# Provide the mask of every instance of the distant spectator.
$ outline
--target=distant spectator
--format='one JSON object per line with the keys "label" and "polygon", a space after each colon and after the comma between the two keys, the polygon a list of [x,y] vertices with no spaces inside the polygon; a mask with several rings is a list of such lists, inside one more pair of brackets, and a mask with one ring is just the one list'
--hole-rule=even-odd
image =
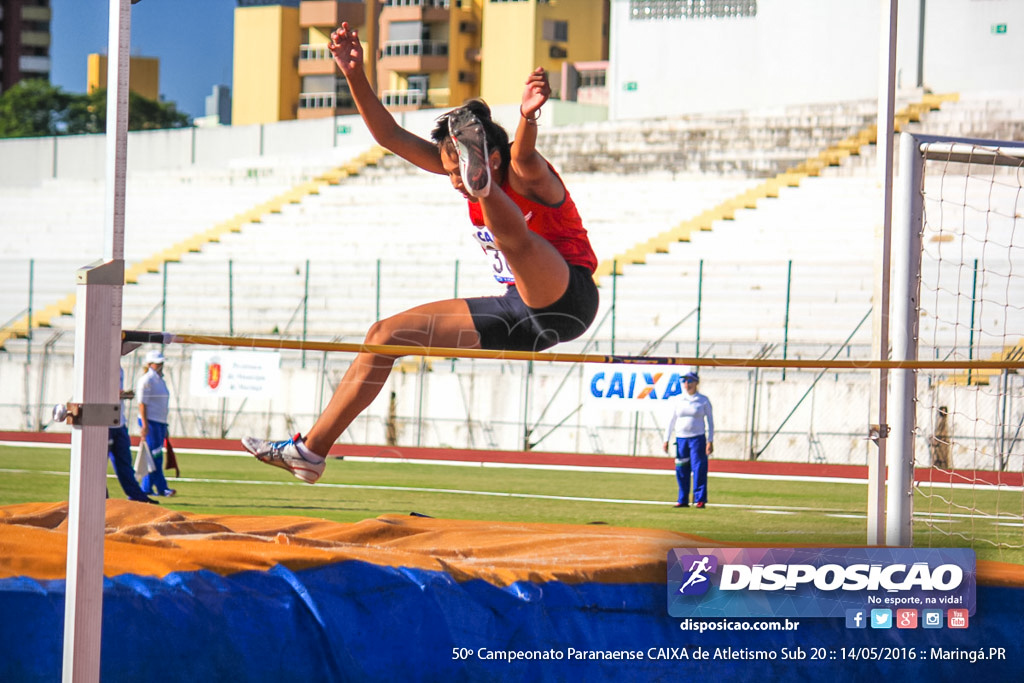
{"label": "distant spectator", "polygon": [[177,492],[169,487],[163,472],[164,445],[168,432],[169,404],[169,391],[163,377],[165,357],[158,351],[154,350],[147,353],[145,360],[148,370],[138,381],[136,395],[138,402],[140,437],[149,449],[155,468],[144,476],[141,486],[144,492],[164,496],[173,496]]}
{"label": "distant spectator", "polygon": [[676,474],[678,486],[678,498],[675,507],[688,507],[691,475],[693,486],[693,500],[696,508],[704,508],[707,503],[707,484],[708,458],[713,452],[714,427],[711,403],[707,397],[697,391],[699,379],[696,373],[690,372],[683,376],[685,392],[674,399],[673,410],[666,432],[664,451],[668,453],[670,444],[674,437],[676,447],[675,456]]}

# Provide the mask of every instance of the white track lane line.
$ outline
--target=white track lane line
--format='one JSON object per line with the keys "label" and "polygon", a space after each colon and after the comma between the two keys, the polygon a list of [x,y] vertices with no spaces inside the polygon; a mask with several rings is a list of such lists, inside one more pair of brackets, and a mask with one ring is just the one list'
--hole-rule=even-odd
{"label": "white track lane line", "polygon": [[[671,506],[672,502],[628,499],[601,498],[505,492],[494,492],[418,487],[317,483],[316,488],[393,491],[423,493],[435,493],[563,501],[570,502],[589,502],[643,505]],[[176,477],[173,481],[178,482],[306,487],[311,485],[300,482],[232,479],[228,480]],[[784,515],[786,511],[803,512],[845,512],[840,509],[811,508],[791,506],[774,506],[715,503],[713,507],[758,510],[763,511],[769,510],[779,511]],[[0,467],[0,473],[9,474],[39,474],[68,477],[68,472],[37,470],[5,469]],[[114,474],[106,474],[107,478],[117,480]]]}
{"label": "white track lane line", "polygon": [[[352,456],[346,456],[344,460],[350,462],[387,464],[412,464],[509,469],[525,469],[632,474],[663,475],[675,476],[674,470],[655,470],[643,468],[634,468],[506,463],[479,461],[464,461]],[[708,476],[712,478],[770,481],[789,481],[867,485],[867,479],[856,479],[836,477],[793,475],[779,475],[717,472],[709,471]],[[919,488],[952,489],[978,489],[990,491],[1024,492],[1024,486],[993,485],[982,482],[974,483],[952,483],[919,481],[915,483]],[[175,453],[213,455],[250,458],[250,454],[240,451],[175,448]],[[55,448],[67,447],[60,444],[45,443],[0,441],[0,446]]]}
{"label": "white track lane line", "polygon": [[[672,502],[644,500],[601,498],[503,492],[494,492],[416,487],[317,483],[316,488],[393,491],[420,493],[434,493],[560,501],[571,502],[592,502],[612,504],[670,506]],[[850,514],[848,510],[814,507],[782,506],[713,503],[708,507],[750,510],[761,514],[793,514],[801,512],[816,513],[834,517],[864,518],[863,515]],[[232,479],[228,480],[189,478],[182,477],[173,479],[177,482],[307,487],[311,485],[295,481],[281,481]],[[972,519],[971,515],[964,513],[945,513],[930,511],[913,513],[924,522],[930,519],[952,523],[961,519]],[[41,474],[68,477],[68,472],[36,470],[6,469],[0,467],[0,473],[11,474]],[[985,515],[982,520],[998,523],[1003,520],[1013,523],[1019,522],[1022,517],[1007,515]],[[106,474],[108,479],[117,480],[114,474]]]}

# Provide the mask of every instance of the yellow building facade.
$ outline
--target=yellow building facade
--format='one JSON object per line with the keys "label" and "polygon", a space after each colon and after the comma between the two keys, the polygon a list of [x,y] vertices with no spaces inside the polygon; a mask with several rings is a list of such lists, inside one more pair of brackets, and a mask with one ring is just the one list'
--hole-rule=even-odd
{"label": "yellow building facade", "polygon": [[[129,90],[149,100],[159,101],[160,97],[159,82],[159,59],[146,57],[130,57],[129,68]],[[108,60],[107,55],[91,54],[87,56],[87,92],[91,94],[98,89],[103,89],[107,88]]]}
{"label": "yellow building facade", "polygon": [[484,8],[481,60],[481,79],[480,96],[490,104],[507,104],[520,102],[526,78],[535,67],[543,67],[548,73],[552,83],[553,97],[560,97],[562,66],[567,63],[600,61],[608,58],[609,2],[604,0],[486,0]]}
{"label": "yellow building facade", "polygon": [[250,3],[236,8],[234,18],[233,82],[232,125],[243,125],[268,123],[297,118],[300,90],[300,78],[297,68],[301,42],[298,1],[281,3]]}

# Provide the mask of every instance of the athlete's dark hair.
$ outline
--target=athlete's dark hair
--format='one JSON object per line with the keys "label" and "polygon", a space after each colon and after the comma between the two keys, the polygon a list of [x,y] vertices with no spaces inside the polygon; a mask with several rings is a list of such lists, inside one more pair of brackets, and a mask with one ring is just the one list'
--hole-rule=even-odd
{"label": "athlete's dark hair", "polygon": [[454,112],[462,110],[467,110],[479,120],[483,126],[489,151],[490,150],[498,149],[501,159],[500,172],[504,175],[510,162],[510,145],[508,133],[504,128],[492,120],[490,108],[483,100],[477,99],[467,100],[463,106],[445,114],[438,118],[434,128],[431,133],[431,139],[441,150],[453,144],[450,137],[449,122],[449,115]]}

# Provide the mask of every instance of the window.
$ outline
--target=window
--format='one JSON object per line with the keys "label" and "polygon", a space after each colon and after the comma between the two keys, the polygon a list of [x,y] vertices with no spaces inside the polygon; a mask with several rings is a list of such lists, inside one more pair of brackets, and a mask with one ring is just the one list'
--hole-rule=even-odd
{"label": "window", "polygon": [[753,17],[757,15],[757,0],[630,0],[630,20],[711,19]]}
{"label": "window", "polygon": [[450,5],[450,0],[385,0],[384,5],[390,7],[431,7],[449,9]]}
{"label": "window", "polygon": [[407,79],[408,85],[408,90],[413,91],[418,91],[426,95],[429,88],[429,74],[410,74]]}
{"label": "window", "polygon": [[237,0],[238,4],[238,7],[253,7],[262,6],[279,5],[298,8],[299,6],[299,0]]}
{"label": "window", "polygon": [[423,35],[428,32],[428,28],[421,21],[392,21],[388,28],[388,41],[419,41],[428,36]]}
{"label": "window", "polygon": [[606,87],[606,71],[601,70],[599,71],[579,71],[578,88],[585,88]]}
{"label": "window", "polygon": [[542,33],[543,39],[548,41],[563,42],[568,41],[568,22],[563,20],[544,20],[543,24]]}

